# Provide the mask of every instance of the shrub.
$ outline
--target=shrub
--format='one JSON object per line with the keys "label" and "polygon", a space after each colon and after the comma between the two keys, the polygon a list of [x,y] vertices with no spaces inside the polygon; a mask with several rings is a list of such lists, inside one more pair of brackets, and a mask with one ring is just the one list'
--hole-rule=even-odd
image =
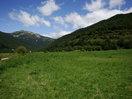
{"label": "shrub", "polygon": [[24,46],[19,46],[16,50],[16,52],[23,55],[27,53],[27,48]]}

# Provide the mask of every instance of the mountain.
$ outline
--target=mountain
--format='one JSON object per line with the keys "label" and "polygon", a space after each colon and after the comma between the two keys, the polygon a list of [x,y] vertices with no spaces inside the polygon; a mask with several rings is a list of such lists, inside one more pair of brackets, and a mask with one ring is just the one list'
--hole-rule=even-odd
{"label": "mountain", "polygon": [[127,13],[129,14],[122,14],[116,15],[106,20],[101,21],[93,25],[89,26],[85,28],[82,28],[73,32],[70,34],[64,36],[58,39],[57,39],[48,46],[44,51],[64,51],[81,50],[105,50],[114,49],[123,48],[127,49],[132,48],[132,13]]}
{"label": "mountain", "polygon": [[38,50],[44,46],[46,46],[54,40],[48,37],[44,37],[44,36],[31,32],[22,30],[21,31],[17,31],[12,33],[11,35],[16,39],[22,43],[22,45],[26,46],[28,48],[34,50],[32,51]]}
{"label": "mountain", "polygon": [[19,45],[22,45],[21,42],[17,41],[19,40],[14,39],[14,37],[11,37],[13,36],[8,33],[5,33],[0,31],[0,52],[11,52],[11,49],[17,48]]}
{"label": "mountain", "polygon": [[0,32],[0,52],[11,52],[13,48],[14,49],[17,48],[17,47],[22,45],[28,48],[29,50],[36,51],[40,49],[45,46],[46,46],[51,43],[54,39],[42,36],[38,34],[32,32],[21,30],[22,31],[17,31],[12,33],[8,33]]}

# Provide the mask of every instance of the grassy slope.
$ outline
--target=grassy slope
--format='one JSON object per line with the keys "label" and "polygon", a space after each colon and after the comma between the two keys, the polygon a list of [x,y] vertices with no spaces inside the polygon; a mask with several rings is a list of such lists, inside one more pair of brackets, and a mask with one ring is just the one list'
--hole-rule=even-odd
{"label": "grassy slope", "polygon": [[[2,62],[1,60],[2,58],[6,58],[13,59],[11,58],[21,57],[21,55],[17,53],[0,53],[0,62]],[[0,66],[0,68],[1,68],[1,67]]]}
{"label": "grassy slope", "polygon": [[131,99],[132,85],[132,50],[118,50],[116,51],[105,51],[77,52],[69,52],[47,53],[37,53],[29,54],[23,57],[18,58],[9,60],[0,64],[0,68],[1,72],[0,77],[0,98],[3,99],[17,99],[48,99],[46,98],[55,99],[53,98],[68,99],[66,98],[75,99],[90,98],[107,99],[111,98],[118,99]]}

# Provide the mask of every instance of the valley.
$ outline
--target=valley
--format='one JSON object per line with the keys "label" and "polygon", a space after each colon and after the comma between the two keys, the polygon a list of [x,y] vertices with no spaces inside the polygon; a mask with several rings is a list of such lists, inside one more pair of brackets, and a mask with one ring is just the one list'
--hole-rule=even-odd
{"label": "valley", "polygon": [[[73,32],[69,34],[64,35],[56,39],[47,37],[42,35],[43,33],[38,34],[30,31],[23,30],[17,31],[10,33],[0,32],[0,99],[131,99],[132,97],[132,19],[132,13],[125,14],[118,14],[108,19],[100,21],[92,25],[78,29]],[[23,11],[20,11],[22,15],[26,14],[27,17],[32,17],[27,19],[34,21],[25,25],[31,25],[39,26],[39,24],[46,24],[50,27],[50,23],[41,18],[40,20],[38,16],[31,16],[27,13]],[[63,18],[59,17],[61,20],[63,25]],[[51,29],[47,28],[47,32]],[[54,0],[49,1],[53,2]],[[24,21],[20,20],[16,20],[19,21]]]}

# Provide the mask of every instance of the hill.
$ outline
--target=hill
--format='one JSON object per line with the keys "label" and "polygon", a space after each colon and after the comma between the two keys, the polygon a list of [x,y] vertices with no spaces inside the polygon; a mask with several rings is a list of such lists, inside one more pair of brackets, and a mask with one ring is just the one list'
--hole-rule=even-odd
{"label": "hill", "polygon": [[22,31],[17,31],[12,33],[8,33],[0,32],[0,52],[11,52],[11,48],[12,49],[18,48],[17,47],[22,45],[27,47],[29,50],[36,51],[40,49],[44,46],[46,46],[53,41],[53,39],[46,37],[40,35],[32,32],[21,30]]}
{"label": "hill", "polygon": [[8,33],[0,32],[0,52],[11,52],[11,49],[17,48],[19,45],[22,45],[21,42],[17,41],[19,40],[14,39],[14,37]]}
{"label": "hill", "polygon": [[132,13],[128,13],[130,14],[120,14],[112,17],[106,20],[101,21],[93,25],[89,26],[85,28],[83,28],[73,32],[73,33],[66,35],[56,40],[49,45],[45,50],[46,51],[64,51],[81,50],[107,50],[112,49],[123,48],[127,49],[132,48]]}
{"label": "hill", "polygon": [[53,41],[53,39],[48,37],[44,37],[44,36],[31,32],[22,30],[21,31],[17,31],[12,33],[11,35],[16,39],[22,43],[22,44],[28,48],[34,50],[32,51],[38,50],[44,46],[46,46]]}

